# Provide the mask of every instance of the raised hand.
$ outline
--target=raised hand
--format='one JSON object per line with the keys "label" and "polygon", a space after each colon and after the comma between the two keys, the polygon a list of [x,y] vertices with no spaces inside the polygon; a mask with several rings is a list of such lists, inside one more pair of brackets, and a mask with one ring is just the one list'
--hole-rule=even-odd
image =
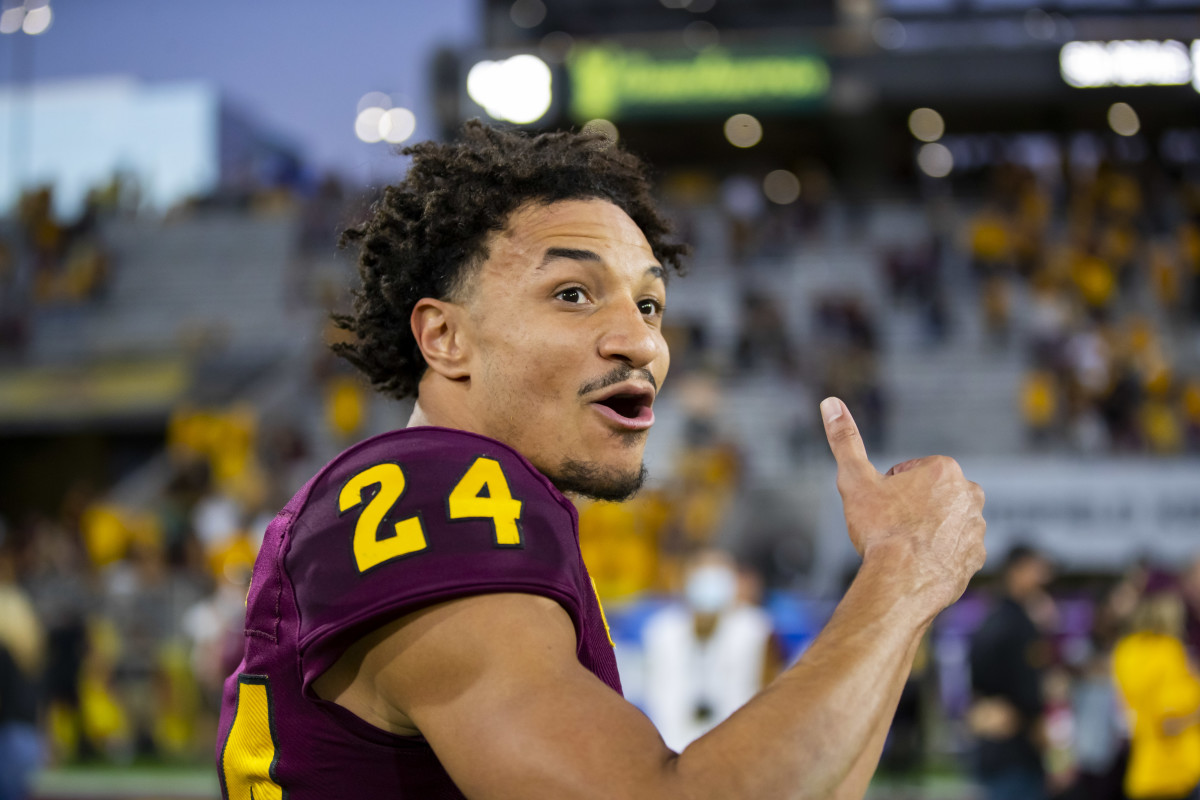
{"label": "raised hand", "polygon": [[886,558],[894,568],[888,571],[903,591],[925,596],[940,610],[960,597],[972,575],[981,568],[987,555],[984,546],[985,522],[982,515],[985,494],[979,485],[966,479],[956,460],[943,456],[931,456],[902,462],[881,475],[869,461],[859,430],[845,404],[832,396],[820,404],[829,443],[838,467],[837,485],[842,498],[851,543],[864,559]]}

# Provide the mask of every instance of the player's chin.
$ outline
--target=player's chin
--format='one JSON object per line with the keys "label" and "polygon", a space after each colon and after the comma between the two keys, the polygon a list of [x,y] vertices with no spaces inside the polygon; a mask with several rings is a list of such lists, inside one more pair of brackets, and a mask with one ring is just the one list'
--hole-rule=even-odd
{"label": "player's chin", "polygon": [[567,459],[551,474],[546,475],[563,494],[573,494],[597,500],[620,502],[631,498],[645,483],[647,472],[640,459],[634,464],[606,464]]}

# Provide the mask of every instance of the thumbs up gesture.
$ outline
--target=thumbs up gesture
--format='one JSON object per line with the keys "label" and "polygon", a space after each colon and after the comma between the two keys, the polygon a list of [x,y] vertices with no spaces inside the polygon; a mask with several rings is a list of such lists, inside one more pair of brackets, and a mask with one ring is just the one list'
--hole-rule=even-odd
{"label": "thumbs up gesture", "polygon": [[830,448],[837,463],[837,483],[852,544],[865,561],[880,558],[887,559],[889,576],[900,582],[903,592],[927,597],[939,610],[959,599],[972,575],[981,568],[986,557],[983,539],[986,525],[982,515],[985,494],[979,485],[966,479],[958,462],[946,456],[930,456],[900,463],[880,475],[868,458],[859,430],[842,400],[831,397],[821,402],[821,411]]}

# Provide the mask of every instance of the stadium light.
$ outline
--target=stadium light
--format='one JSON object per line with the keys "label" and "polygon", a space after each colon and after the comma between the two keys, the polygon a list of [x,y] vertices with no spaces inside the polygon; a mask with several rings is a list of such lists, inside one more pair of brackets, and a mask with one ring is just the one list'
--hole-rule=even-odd
{"label": "stadium light", "polygon": [[552,74],[548,65],[538,57],[528,54],[522,54],[500,61],[480,61],[468,71],[467,90],[469,97],[495,119],[521,124],[532,123],[543,117],[550,108],[552,100]]}
{"label": "stadium light", "polygon": [[770,172],[763,180],[763,192],[770,201],[779,205],[787,205],[796,201],[801,193],[801,185],[797,175],[787,170],[780,169]]}
{"label": "stadium light", "polygon": [[393,144],[402,143],[412,136],[416,128],[416,118],[414,113],[406,108],[399,107],[390,109],[383,114],[379,123],[379,132],[383,140]]}
{"label": "stadium light", "polygon": [[20,32],[33,36],[42,34],[49,28],[53,19],[53,13],[49,4],[49,0],[25,0],[25,1],[4,9],[0,14],[0,34],[13,34]]}
{"label": "stadium light", "polygon": [[369,92],[360,99],[355,120],[355,134],[362,142],[371,143],[382,141],[398,145],[412,136],[416,128],[416,116],[411,110],[401,107],[392,107],[392,98],[381,92]]}
{"label": "stadium light", "polygon": [[1136,112],[1128,103],[1118,102],[1111,105],[1107,114],[1107,118],[1110,128],[1120,136],[1128,137],[1136,135],[1140,129],[1140,121]]}
{"label": "stadium light", "polygon": [[743,149],[753,147],[761,141],[763,131],[761,123],[754,116],[747,114],[735,114],[727,119],[724,125],[724,133],[730,144]]}
{"label": "stadium light", "polygon": [[925,142],[934,142],[940,139],[945,131],[945,125],[942,116],[936,111],[930,108],[919,108],[910,113],[908,120],[908,126],[912,135],[919,140]]}
{"label": "stadium light", "polygon": [[383,137],[380,129],[383,117],[386,112],[383,108],[374,106],[361,110],[355,119],[355,133],[360,140],[367,143],[375,143],[381,141]]}
{"label": "stadium light", "polygon": [[927,143],[920,148],[917,157],[917,163],[922,172],[933,178],[944,178],[950,174],[954,166],[952,153],[945,145],[938,143]]}
{"label": "stadium light", "polygon": [[1200,93],[1200,40],[1193,40],[1191,47],[1192,73],[1192,85],[1194,90]]}
{"label": "stadium light", "polygon": [[27,3],[24,18],[22,24],[22,31],[27,34],[33,36],[42,34],[50,27],[53,17],[52,11],[48,2],[37,6],[32,3]]}
{"label": "stadium light", "polygon": [[1076,41],[1065,44],[1060,51],[1060,72],[1066,83],[1077,88],[1084,88],[1182,85],[1195,81],[1195,55],[1198,50],[1196,42],[1192,42],[1192,57],[1183,43],[1173,40],[1162,41],[1146,40],[1105,41]]}

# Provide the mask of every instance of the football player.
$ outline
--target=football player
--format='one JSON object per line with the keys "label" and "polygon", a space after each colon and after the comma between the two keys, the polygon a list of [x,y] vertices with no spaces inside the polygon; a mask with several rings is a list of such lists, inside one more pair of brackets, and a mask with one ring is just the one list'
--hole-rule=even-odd
{"label": "football player", "polygon": [[852,540],[864,563],[828,626],[799,662],[721,725],[679,753],[669,750],[645,716],[623,699],[604,616],[579,553],[573,495],[616,500],[632,495],[643,481],[642,453],[670,360],[661,330],[668,280],[683,251],[654,207],[641,163],[594,134],[552,133],[534,137],[469,123],[456,143],[416,145],[406,179],[386,189],[366,222],[343,237],[359,248],[360,283],[352,314],[339,319],[354,339],[338,349],[386,395],[417,398],[411,425],[352,446],[316,474],[274,519],[258,556],[247,604],[244,660],[226,684],[217,753],[223,795],[230,800],[389,798],[568,799],[861,797],[874,770],[892,714],[922,634],[937,612],[955,600],[983,561],[982,493],[949,458],[935,457],[904,463],[881,475],[870,465],[849,410],[834,397],[821,404]]}

